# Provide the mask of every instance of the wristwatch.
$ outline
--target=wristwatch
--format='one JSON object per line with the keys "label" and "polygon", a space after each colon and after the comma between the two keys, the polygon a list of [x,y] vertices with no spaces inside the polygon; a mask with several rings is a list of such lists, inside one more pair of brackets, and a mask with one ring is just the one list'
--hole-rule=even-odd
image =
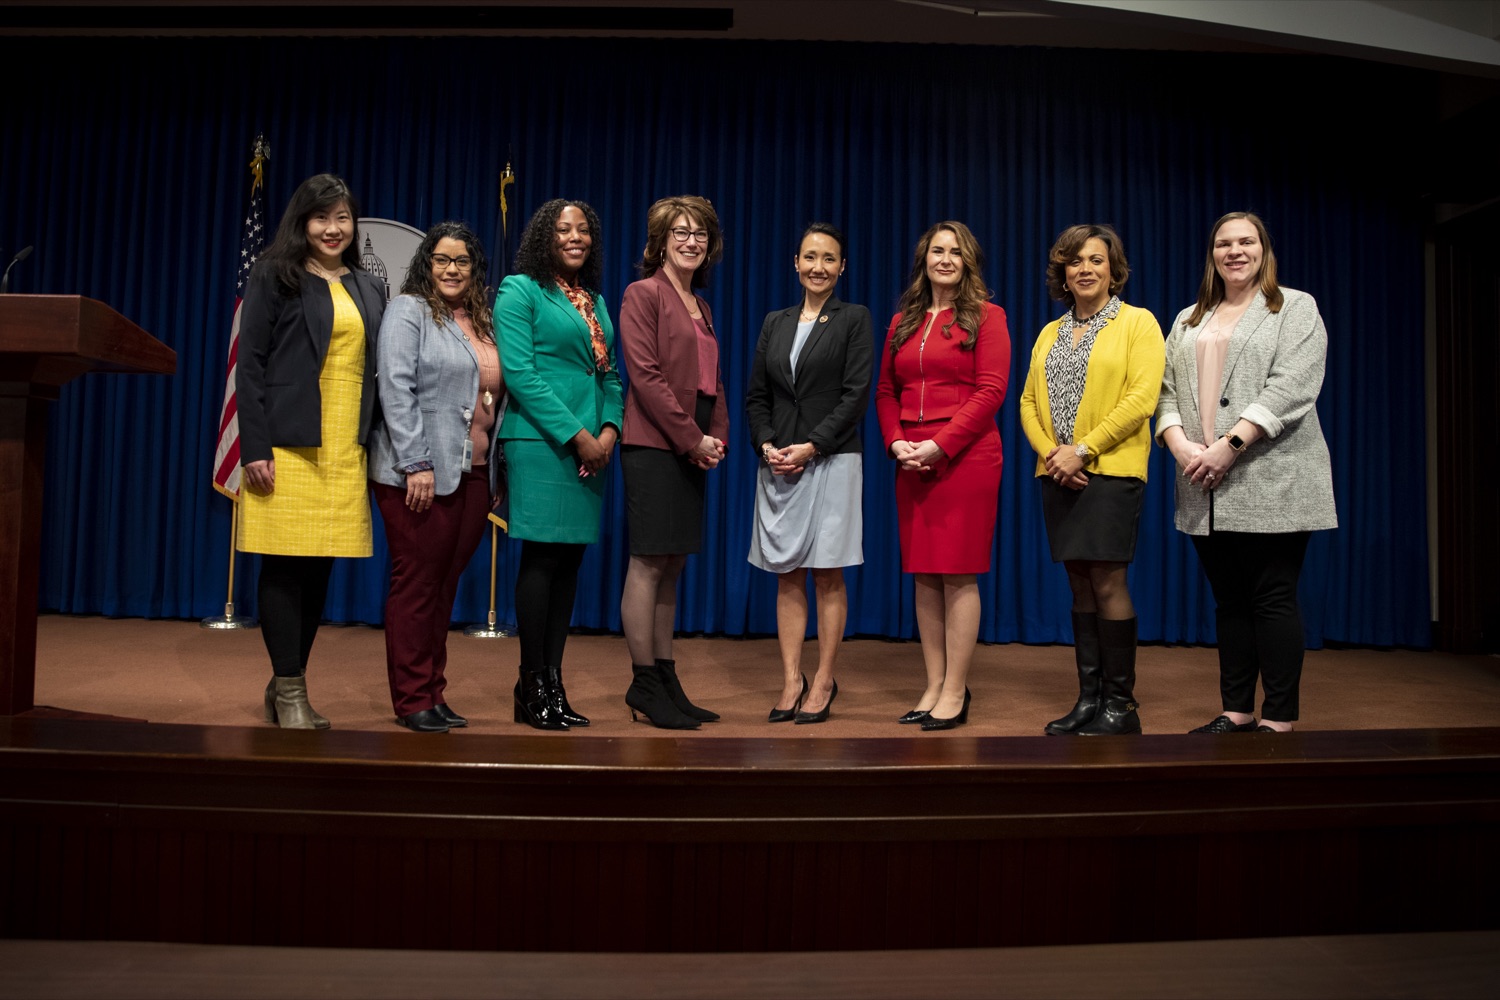
{"label": "wristwatch", "polygon": [[1235,452],[1240,453],[1244,452],[1248,445],[1243,438],[1238,435],[1231,433],[1226,433],[1224,437],[1229,445]]}
{"label": "wristwatch", "polygon": [[1075,456],[1086,461],[1090,455],[1090,450],[1086,443],[1080,442],[1075,446]]}

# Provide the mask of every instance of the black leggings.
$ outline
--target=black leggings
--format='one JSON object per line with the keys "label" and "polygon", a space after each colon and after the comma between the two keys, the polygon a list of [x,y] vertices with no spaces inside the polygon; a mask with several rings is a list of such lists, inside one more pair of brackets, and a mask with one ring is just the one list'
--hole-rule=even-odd
{"label": "black leggings", "polygon": [[310,557],[275,555],[262,555],[258,586],[258,607],[263,638],[276,676],[294,677],[305,673],[309,656],[322,616],[333,561],[331,557]]}
{"label": "black leggings", "polygon": [[561,666],[576,594],[578,573],[585,548],[582,544],[548,543],[527,540],[523,544],[515,592],[515,601],[522,669],[530,671]]}
{"label": "black leggings", "polygon": [[1305,644],[1297,595],[1299,578],[1310,532],[1268,534],[1213,532],[1207,536],[1192,537],[1215,597],[1223,710],[1253,715],[1257,675],[1263,686],[1262,718],[1294,723],[1299,717],[1299,696]]}

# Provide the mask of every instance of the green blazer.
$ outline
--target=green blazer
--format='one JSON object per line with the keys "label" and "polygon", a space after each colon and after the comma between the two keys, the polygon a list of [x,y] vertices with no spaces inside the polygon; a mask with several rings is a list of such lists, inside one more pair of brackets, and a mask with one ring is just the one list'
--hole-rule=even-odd
{"label": "green blazer", "polygon": [[498,433],[500,439],[544,440],[558,447],[567,446],[581,428],[597,436],[607,424],[619,429],[623,420],[623,391],[616,359],[615,332],[602,297],[594,295],[594,309],[608,346],[610,368],[606,372],[596,368],[589,326],[562,291],[555,286],[544,288],[527,275],[510,275],[501,282],[494,307],[494,326],[509,399]]}

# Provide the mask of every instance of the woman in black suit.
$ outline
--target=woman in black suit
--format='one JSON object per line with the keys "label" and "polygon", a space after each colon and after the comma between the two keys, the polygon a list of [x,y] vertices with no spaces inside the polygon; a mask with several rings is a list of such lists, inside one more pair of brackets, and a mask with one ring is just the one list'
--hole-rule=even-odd
{"label": "woman in black suit", "polygon": [[[862,446],[857,426],[865,411],[871,387],[873,349],[871,316],[865,307],[841,302],[833,291],[846,266],[844,234],[830,224],[814,223],[804,232],[794,264],[804,293],[800,305],[769,314],[762,325],[747,393],[747,409],[753,441],[762,462],[757,482],[756,513],[749,558],[756,567],[778,574],[777,624],[784,679],[783,693],[769,714],[769,722],[821,723],[827,719],[838,688],[832,675],[847,616],[847,596],[841,567],[862,564]],[[819,663],[811,685],[799,669],[808,616],[806,578],[811,569],[817,598]]]}
{"label": "woman in black suit", "polygon": [[305,180],[293,194],[270,247],[262,254],[248,281],[241,308],[236,374],[240,444],[245,486],[237,544],[240,551],[262,553],[257,599],[263,636],[274,672],[265,692],[265,718],[285,728],[324,729],[330,725],[309,703],[304,674],[322,614],[333,557],[370,557],[372,542],[364,447],[376,408],[374,347],[385,304],[384,289],[359,266],[358,207],[344,180],[327,173]]}

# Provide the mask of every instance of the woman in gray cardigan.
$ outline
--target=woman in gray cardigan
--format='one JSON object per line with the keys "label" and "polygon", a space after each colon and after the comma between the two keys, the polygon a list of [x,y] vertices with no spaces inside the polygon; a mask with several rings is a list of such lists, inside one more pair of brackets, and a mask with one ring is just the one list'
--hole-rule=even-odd
{"label": "woman in gray cardigan", "polygon": [[[1176,526],[1191,536],[1215,596],[1223,712],[1194,733],[1290,731],[1298,717],[1304,638],[1297,598],[1298,579],[1310,532],[1337,527],[1329,454],[1314,406],[1323,381],[1327,341],[1324,324],[1312,296],[1277,285],[1275,256],[1264,223],[1254,214],[1235,211],[1216,222],[1197,302],[1177,315],[1167,339],[1165,372],[1157,413],[1156,439],[1170,449],[1182,474],[1176,479]],[[1263,685],[1262,718],[1257,727],[1253,707],[1257,676]]]}
{"label": "woman in gray cardigan", "polygon": [[462,222],[442,222],[429,230],[409,265],[401,293],[385,310],[377,356],[382,419],[372,436],[368,469],[393,560],[385,619],[388,678],[397,722],[412,731],[434,733],[465,726],[467,721],[447,705],[445,691],[446,644],[458,581],[482,538],[496,483],[493,441],[503,395],[503,382],[487,297],[487,260],[477,236]]}

